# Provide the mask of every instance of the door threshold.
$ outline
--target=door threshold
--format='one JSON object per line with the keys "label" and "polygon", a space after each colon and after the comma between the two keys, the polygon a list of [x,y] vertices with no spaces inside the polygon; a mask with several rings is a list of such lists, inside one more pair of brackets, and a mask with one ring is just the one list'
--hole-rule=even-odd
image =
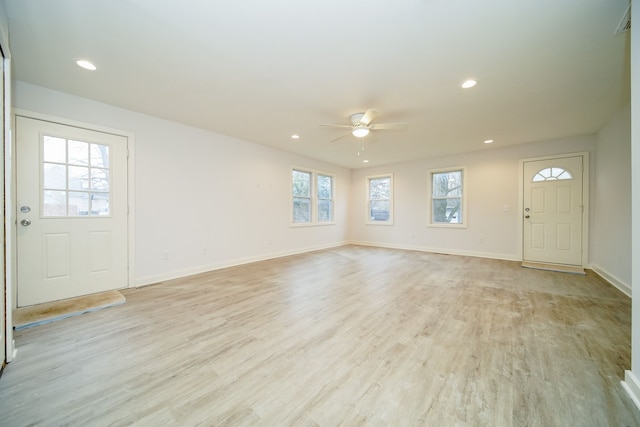
{"label": "door threshold", "polygon": [[25,307],[17,308],[13,310],[13,319],[14,329],[18,330],[40,325],[84,314],[119,305],[124,304],[126,299],[121,293],[116,290],[104,292],[57,301],[39,304]]}
{"label": "door threshold", "polygon": [[585,275],[587,274],[581,266],[568,265],[554,264],[533,262],[523,261],[521,265],[522,267],[527,268],[543,270],[559,272],[574,274]]}

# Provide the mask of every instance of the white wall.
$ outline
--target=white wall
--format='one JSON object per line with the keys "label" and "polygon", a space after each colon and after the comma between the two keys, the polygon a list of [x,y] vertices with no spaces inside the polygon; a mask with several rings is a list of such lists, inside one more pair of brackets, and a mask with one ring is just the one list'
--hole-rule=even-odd
{"label": "white wall", "polygon": [[[14,107],[22,109],[129,132],[135,134],[135,284],[143,284],[245,262],[342,244],[347,240],[347,227],[350,174],[349,170],[263,146],[140,114],[21,82],[14,82]],[[318,169],[336,175],[336,225],[290,228],[290,171],[292,165]]]}
{"label": "white wall", "polygon": [[[518,207],[519,201],[519,159],[559,154],[588,151],[593,152],[595,148],[595,136],[590,135],[529,144],[505,148],[488,148],[478,152],[434,158],[388,166],[360,169],[352,172],[352,199],[351,236],[353,241],[376,245],[514,260],[520,260],[519,233],[520,216]],[[467,206],[468,228],[458,229],[427,227],[428,193],[428,170],[456,166],[467,166]],[[395,220],[393,226],[364,225],[366,206],[366,176],[383,173],[394,173],[394,208]],[[505,204],[509,210],[504,212]]]}
{"label": "white wall", "polygon": [[631,224],[631,109],[629,104],[614,116],[597,135],[594,177],[595,183],[593,204],[594,208],[592,221],[594,225],[592,239],[594,243],[591,248],[591,264],[593,269],[630,295],[631,288]]}

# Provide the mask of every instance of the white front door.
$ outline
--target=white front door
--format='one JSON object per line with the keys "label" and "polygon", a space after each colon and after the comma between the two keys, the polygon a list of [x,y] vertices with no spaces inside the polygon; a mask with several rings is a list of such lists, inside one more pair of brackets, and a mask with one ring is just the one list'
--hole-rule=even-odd
{"label": "white front door", "polygon": [[16,117],[17,234],[17,306],[26,306],[126,287],[128,278],[127,267],[128,254],[127,231],[127,137],[23,117]]}
{"label": "white front door", "polygon": [[582,266],[582,238],[584,205],[583,200],[583,156],[531,161],[525,161],[523,165],[524,200],[523,209],[523,261]]}

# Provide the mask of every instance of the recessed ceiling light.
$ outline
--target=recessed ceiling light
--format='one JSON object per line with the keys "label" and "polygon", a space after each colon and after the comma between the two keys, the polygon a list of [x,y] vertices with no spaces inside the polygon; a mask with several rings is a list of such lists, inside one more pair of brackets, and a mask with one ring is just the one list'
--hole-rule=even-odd
{"label": "recessed ceiling light", "polygon": [[87,60],[80,59],[76,61],[76,64],[82,68],[87,69],[85,70],[95,71],[97,68],[94,64]]}
{"label": "recessed ceiling light", "polygon": [[367,163],[370,161],[368,160],[363,160],[363,163]]}
{"label": "recessed ceiling light", "polygon": [[465,89],[474,87],[477,83],[477,81],[472,79],[471,79],[464,81],[460,86]]}
{"label": "recessed ceiling light", "polygon": [[300,138],[300,136],[296,134],[294,134],[290,137],[293,139],[297,139],[296,140]]}
{"label": "recessed ceiling light", "polygon": [[494,140],[492,139],[488,139],[484,141],[485,144],[489,144],[494,142]]}

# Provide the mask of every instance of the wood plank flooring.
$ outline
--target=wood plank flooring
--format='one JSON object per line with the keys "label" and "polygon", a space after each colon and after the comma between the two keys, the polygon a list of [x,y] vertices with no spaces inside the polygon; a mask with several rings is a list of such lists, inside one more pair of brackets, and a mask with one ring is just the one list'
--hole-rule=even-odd
{"label": "wood plank flooring", "polygon": [[584,276],[521,268],[521,263],[357,246],[347,246],[226,269],[123,292],[128,303],[113,308],[16,332],[18,355],[0,378],[0,426],[65,425],[102,426],[216,425],[243,426],[639,426],[640,414],[619,384],[630,365],[630,299],[590,271]]}

